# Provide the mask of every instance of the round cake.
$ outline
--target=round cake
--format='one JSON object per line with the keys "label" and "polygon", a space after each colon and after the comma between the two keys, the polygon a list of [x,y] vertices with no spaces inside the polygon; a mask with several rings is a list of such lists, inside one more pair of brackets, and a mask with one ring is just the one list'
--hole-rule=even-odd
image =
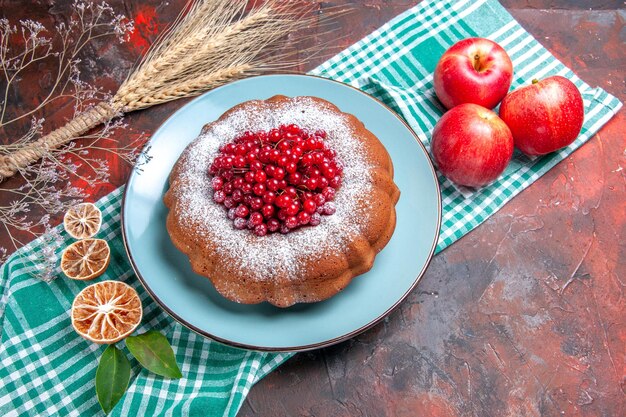
{"label": "round cake", "polygon": [[210,279],[217,291],[232,301],[248,304],[268,302],[281,308],[297,303],[322,301],[336,294],[347,286],[353,278],[371,269],[375,257],[390,240],[396,225],[395,207],[400,193],[394,182],[392,161],[384,146],[355,116],[341,112],[336,106],[320,98],[275,96],[266,100],[252,100],[233,107],[215,121],[204,126],[199,136],[185,149],[170,174],[170,187],[163,199],[169,210],[166,227],[174,245],[188,256],[194,271]]}

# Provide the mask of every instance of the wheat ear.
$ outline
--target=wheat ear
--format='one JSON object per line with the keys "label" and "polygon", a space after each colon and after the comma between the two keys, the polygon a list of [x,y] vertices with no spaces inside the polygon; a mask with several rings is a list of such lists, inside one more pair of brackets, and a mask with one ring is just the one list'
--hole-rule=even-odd
{"label": "wheat ear", "polygon": [[137,67],[128,77],[110,102],[102,102],[78,116],[64,126],[17,150],[0,158],[0,181],[4,180],[42,157],[48,149],[56,148],[119,115],[180,98],[193,96],[232,80],[246,76],[288,67],[300,62],[294,58],[293,53],[269,54],[268,49],[290,33],[309,26],[316,17],[302,18],[311,6],[303,5],[294,7],[281,0],[269,0],[245,13],[247,0],[196,0],[191,2],[171,27],[154,44]]}

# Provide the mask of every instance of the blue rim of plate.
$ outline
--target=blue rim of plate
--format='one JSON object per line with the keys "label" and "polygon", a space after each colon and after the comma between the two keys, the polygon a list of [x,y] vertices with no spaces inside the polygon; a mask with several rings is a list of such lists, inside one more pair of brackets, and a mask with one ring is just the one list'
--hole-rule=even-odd
{"label": "blue rim of plate", "polygon": [[[430,263],[437,245],[441,227],[442,209],[441,192],[435,169],[427,149],[414,131],[398,114],[383,102],[351,85],[327,78],[308,74],[297,74],[297,76],[316,78],[348,87],[381,105],[403,124],[424,152],[432,174],[437,194],[437,223],[432,245],[425,263],[413,282],[402,296],[392,305],[380,315],[363,326],[337,337],[320,342],[297,346],[273,347],[259,346],[233,341],[217,336],[189,323],[170,308],[156,295],[140,272],[131,252],[126,232],[124,212],[129,189],[128,184],[137,171],[133,169],[127,181],[122,201],[120,216],[122,235],[124,247],[132,268],[142,285],[155,302],[175,320],[195,333],[229,346],[244,349],[267,352],[303,352],[328,347],[352,338],[375,326],[391,313],[403,302],[419,283]],[[171,115],[154,130],[153,136],[172,118],[180,112],[184,111],[187,106],[207,94],[227,86],[240,79],[208,91],[188,102]],[[254,76],[245,78],[267,77],[293,74],[272,74]],[[145,145],[144,151],[151,146],[152,136]]]}

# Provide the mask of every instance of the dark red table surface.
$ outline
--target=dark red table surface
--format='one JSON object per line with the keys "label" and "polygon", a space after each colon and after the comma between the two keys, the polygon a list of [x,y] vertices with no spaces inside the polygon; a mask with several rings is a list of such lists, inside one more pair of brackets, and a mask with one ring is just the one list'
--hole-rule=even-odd
{"label": "dark red table surface", "polygon": [[[378,326],[351,340],[327,349],[298,354],[251,390],[240,416],[559,416],[563,415],[626,416],[626,220],[625,141],[626,119],[622,110],[593,138],[475,230],[434,258],[419,286],[400,307]],[[601,87],[626,101],[626,5],[623,1],[503,0],[504,7],[535,37],[590,85]],[[98,65],[83,72],[87,79],[114,90],[144,49],[181,9],[183,1],[111,0],[111,6],[136,20],[137,30],[128,44],[120,45],[104,42],[94,44],[85,54],[99,57]],[[354,11],[338,20],[333,34],[316,36],[309,43],[324,46],[323,54],[297,70],[309,70],[416,3],[412,1],[313,1],[321,9],[340,4],[350,4]],[[0,15],[9,19],[30,18],[49,23],[61,21],[69,15],[69,6],[45,1],[0,0]],[[143,131],[150,135],[185,99],[127,116],[129,130],[117,133],[122,144]],[[111,182],[88,190],[93,201],[126,182],[130,169],[111,156]],[[37,101],[37,83],[13,98],[15,106]],[[49,123],[61,123],[65,113],[63,107],[45,115]],[[0,246],[9,245],[3,236]]]}

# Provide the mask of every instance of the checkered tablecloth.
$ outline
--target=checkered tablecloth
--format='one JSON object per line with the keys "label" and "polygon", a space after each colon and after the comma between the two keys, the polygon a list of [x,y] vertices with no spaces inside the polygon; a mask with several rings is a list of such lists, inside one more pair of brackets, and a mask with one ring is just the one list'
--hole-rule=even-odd
{"label": "checkered tablecloth", "polygon": [[[512,198],[587,140],[618,111],[622,103],[601,89],[590,87],[557,60],[518,24],[495,0],[476,1],[425,1],[397,17],[370,35],[311,72],[356,86],[380,99],[401,114],[427,145],[434,125],[443,111],[433,92],[432,73],[437,61],[445,49],[460,39],[477,36],[489,38],[501,44],[511,56],[515,70],[513,88],[526,84],[527,80],[559,74],[571,79],[583,93],[586,117],[581,135],[571,146],[558,152],[532,160],[517,154],[504,175],[496,182],[478,191],[458,190],[442,176],[443,219],[438,252],[477,226]],[[68,312],[75,295],[88,284],[59,277],[50,284],[32,278],[36,256],[45,250],[62,250],[62,245],[51,247],[46,239],[38,239],[14,254],[0,269],[0,416],[80,416],[103,415],[97,403],[93,382],[98,359],[104,348],[86,341],[72,331]],[[155,329],[165,333],[171,342],[184,377],[178,380],[163,379],[144,370],[132,359],[132,378],[128,391],[112,412],[113,416],[235,416],[251,386],[288,358],[291,354],[269,354],[230,348],[203,338],[181,326],[159,308],[149,297],[133,274],[123,248],[119,222],[121,188],[98,202],[104,214],[103,228],[97,236],[109,240],[112,251],[111,263],[106,273],[97,280],[117,279],[127,282],[139,291],[143,302],[145,316],[139,331]],[[66,244],[72,240],[59,229]]]}
{"label": "checkered tablecloth", "polygon": [[516,151],[513,159],[502,176],[494,183],[477,191],[460,190],[439,173],[439,179],[442,189],[443,209],[442,228],[437,250],[440,251],[479,225],[506,203],[594,135],[621,107],[619,100],[600,88],[589,86],[558,60],[517,23],[507,11],[495,0],[451,1],[426,1],[402,14],[354,45],[315,69],[312,73],[350,84],[382,100],[404,118],[428,148],[433,128],[444,109],[436,98],[433,86],[433,72],[440,57],[452,44],[469,37],[484,37],[499,43],[508,53],[513,61],[514,73],[512,89],[529,84],[533,78],[539,79],[554,75],[560,75],[572,80],[582,93],[585,106],[585,119],[581,134],[573,144],[559,151],[539,158],[531,159]]}

